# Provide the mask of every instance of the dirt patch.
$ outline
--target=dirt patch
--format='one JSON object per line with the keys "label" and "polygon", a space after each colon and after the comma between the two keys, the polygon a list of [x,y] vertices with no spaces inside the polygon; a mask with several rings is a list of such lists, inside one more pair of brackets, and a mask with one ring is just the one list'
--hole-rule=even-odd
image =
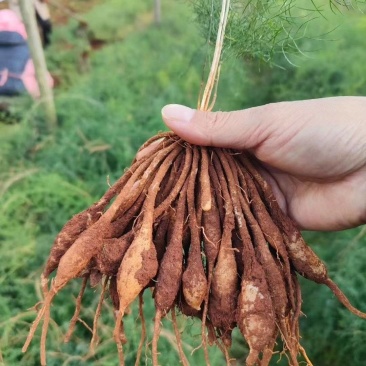
{"label": "dirt patch", "polygon": [[67,24],[70,19],[74,19],[78,21],[83,22],[84,20],[82,14],[86,13],[93,7],[98,4],[102,2],[101,0],[81,0],[77,1],[73,0],[48,0],[48,2],[51,14],[52,22],[59,25],[63,24]]}

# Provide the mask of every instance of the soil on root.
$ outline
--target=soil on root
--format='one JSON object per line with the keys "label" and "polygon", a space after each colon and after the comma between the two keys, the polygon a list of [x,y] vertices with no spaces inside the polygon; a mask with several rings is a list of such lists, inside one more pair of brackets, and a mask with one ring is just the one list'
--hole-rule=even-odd
{"label": "soil on root", "polygon": [[[172,133],[163,133],[147,141],[143,147],[149,149],[149,154],[144,154],[142,149],[130,168],[105,194],[99,201],[70,220],[64,227],[56,239],[42,277],[42,288],[45,300],[32,326],[23,351],[27,349],[40,322],[44,318],[41,340],[41,364],[46,365],[45,344],[52,300],[67,283],[78,276],[84,278],[66,339],[71,337],[82,306],[82,298],[88,281],[93,285],[101,282],[103,291],[99,299],[93,326],[92,351],[98,340],[97,325],[104,301],[111,301],[117,317],[114,335],[121,365],[124,365],[123,344],[127,341],[122,322],[129,305],[139,298],[139,314],[143,317],[142,295],[145,289],[154,287],[156,314],[152,345],[153,365],[158,366],[158,339],[161,328],[161,318],[171,313],[181,362],[185,366],[189,362],[184,354],[179,331],[176,324],[176,309],[184,314],[202,320],[202,342],[206,365],[210,364],[207,347],[214,344],[224,353],[227,364],[231,363],[229,353],[232,330],[237,326],[251,349],[245,362],[247,366],[268,365],[278,344],[284,345],[281,353],[286,354],[290,366],[297,366],[301,359],[312,365],[300,343],[299,323],[302,299],[298,275],[328,286],[345,306],[356,315],[365,318],[366,314],[353,307],[345,296],[328,276],[325,265],[307,245],[293,222],[280,210],[269,185],[260,174],[253,159],[244,152],[190,145]],[[138,353],[140,358],[142,347],[152,344],[146,338],[145,320],[142,318],[143,327]],[[55,279],[48,288],[49,275],[57,269]],[[276,342],[280,336],[283,342]]]}

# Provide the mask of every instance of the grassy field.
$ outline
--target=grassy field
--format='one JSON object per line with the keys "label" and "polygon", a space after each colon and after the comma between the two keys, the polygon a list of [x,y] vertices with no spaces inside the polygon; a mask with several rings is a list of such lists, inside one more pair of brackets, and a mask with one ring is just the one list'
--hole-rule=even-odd
{"label": "grassy field", "polygon": [[[161,107],[170,102],[196,105],[207,48],[193,20],[193,13],[184,1],[163,1],[163,21],[160,27],[153,24],[152,4],[145,1],[123,2],[111,0],[101,2],[82,14],[90,27],[81,30],[75,19],[55,27],[52,46],[46,51],[50,71],[61,81],[56,93],[59,127],[52,137],[45,132],[43,116],[38,104],[26,98],[13,106],[10,115],[0,115],[0,347],[3,366],[39,365],[39,333],[26,354],[21,354],[21,348],[35,313],[30,308],[41,299],[39,277],[54,237],[68,219],[98,199],[106,190],[108,182],[114,182],[129,164],[139,146],[149,137],[165,128],[160,115]],[[346,24],[333,32],[327,42],[304,40],[303,46],[312,51],[310,57],[296,58],[297,67],[286,65],[286,69],[240,60],[229,60],[223,65],[216,110],[233,110],[278,100],[308,98],[347,94],[366,95],[366,74],[364,38],[366,19],[359,15],[341,15],[328,12],[328,19],[318,19],[325,32],[341,22]],[[343,309],[328,289],[303,281],[304,313],[302,324],[303,343],[315,365],[324,366],[352,365],[363,366],[365,358],[366,322],[356,318]],[[52,310],[52,320],[47,345],[48,366],[118,365],[116,351],[111,335],[113,330],[112,306],[106,301],[100,325],[100,341],[95,355],[89,353],[90,331],[79,323],[74,338],[65,345],[62,340],[72,315],[80,281],[75,281],[56,297]],[[326,262],[332,276],[357,307],[366,310],[366,236],[364,227],[337,233],[305,233],[307,240]],[[127,365],[133,365],[139,340],[140,322],[136,308],[126,318],[126,331],[129,341],[125,348]],[[179,364],[170,320],[166,318],[160,344],[162,366]],[[184,348],[188,356],[200,343],[200,328],[193,319],[180,317],[179,324],[184,333]],[[100,288],[87,290],[81,317],[88,325],[92,324]],[[232,353],[242,365],[247,349],[239,334],[235,333]],[[145,298],[145,315],[150,338],[154,308],[148,292]],[[218,350],[213,347],[210,351],[212,365],[223,365],[223,359]],[[204,365],[202,351],[198,350],[189,357],[192,365]],[[141,365],[151,365],[150,350],[145,350]],[[285,365],[287,361],[276,356],[272,365]],[[98,40],[102,47],[94,50],[91,40]],[[279,57],[277,64],[285,65]]]}

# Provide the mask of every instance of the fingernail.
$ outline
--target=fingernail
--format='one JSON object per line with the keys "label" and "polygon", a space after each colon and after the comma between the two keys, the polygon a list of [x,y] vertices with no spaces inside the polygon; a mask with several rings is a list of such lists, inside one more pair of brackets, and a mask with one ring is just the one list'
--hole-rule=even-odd
{"label": "fingernail", "polygon": [[195,112],[195,110],[188,107],[181,105],[173,104],[165,106],[162,110],[162,115],[164,120],[170,122],[177,123],[175,122],[182,123],[189,123],[192,119]]}

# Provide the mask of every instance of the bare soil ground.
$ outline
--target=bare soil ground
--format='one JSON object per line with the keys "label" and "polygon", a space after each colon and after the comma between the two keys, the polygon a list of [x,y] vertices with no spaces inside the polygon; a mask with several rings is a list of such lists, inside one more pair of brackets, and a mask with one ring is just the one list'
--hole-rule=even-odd
{"label": "bare soil ground", "polygon": [[89,10],[98,3],[100,3],[100,0],[48,0],[48,2],[51,14],[52,20],[54,24],[65,24],[72,18],[77,19],[75,20],[83,21],[82,14]]}

